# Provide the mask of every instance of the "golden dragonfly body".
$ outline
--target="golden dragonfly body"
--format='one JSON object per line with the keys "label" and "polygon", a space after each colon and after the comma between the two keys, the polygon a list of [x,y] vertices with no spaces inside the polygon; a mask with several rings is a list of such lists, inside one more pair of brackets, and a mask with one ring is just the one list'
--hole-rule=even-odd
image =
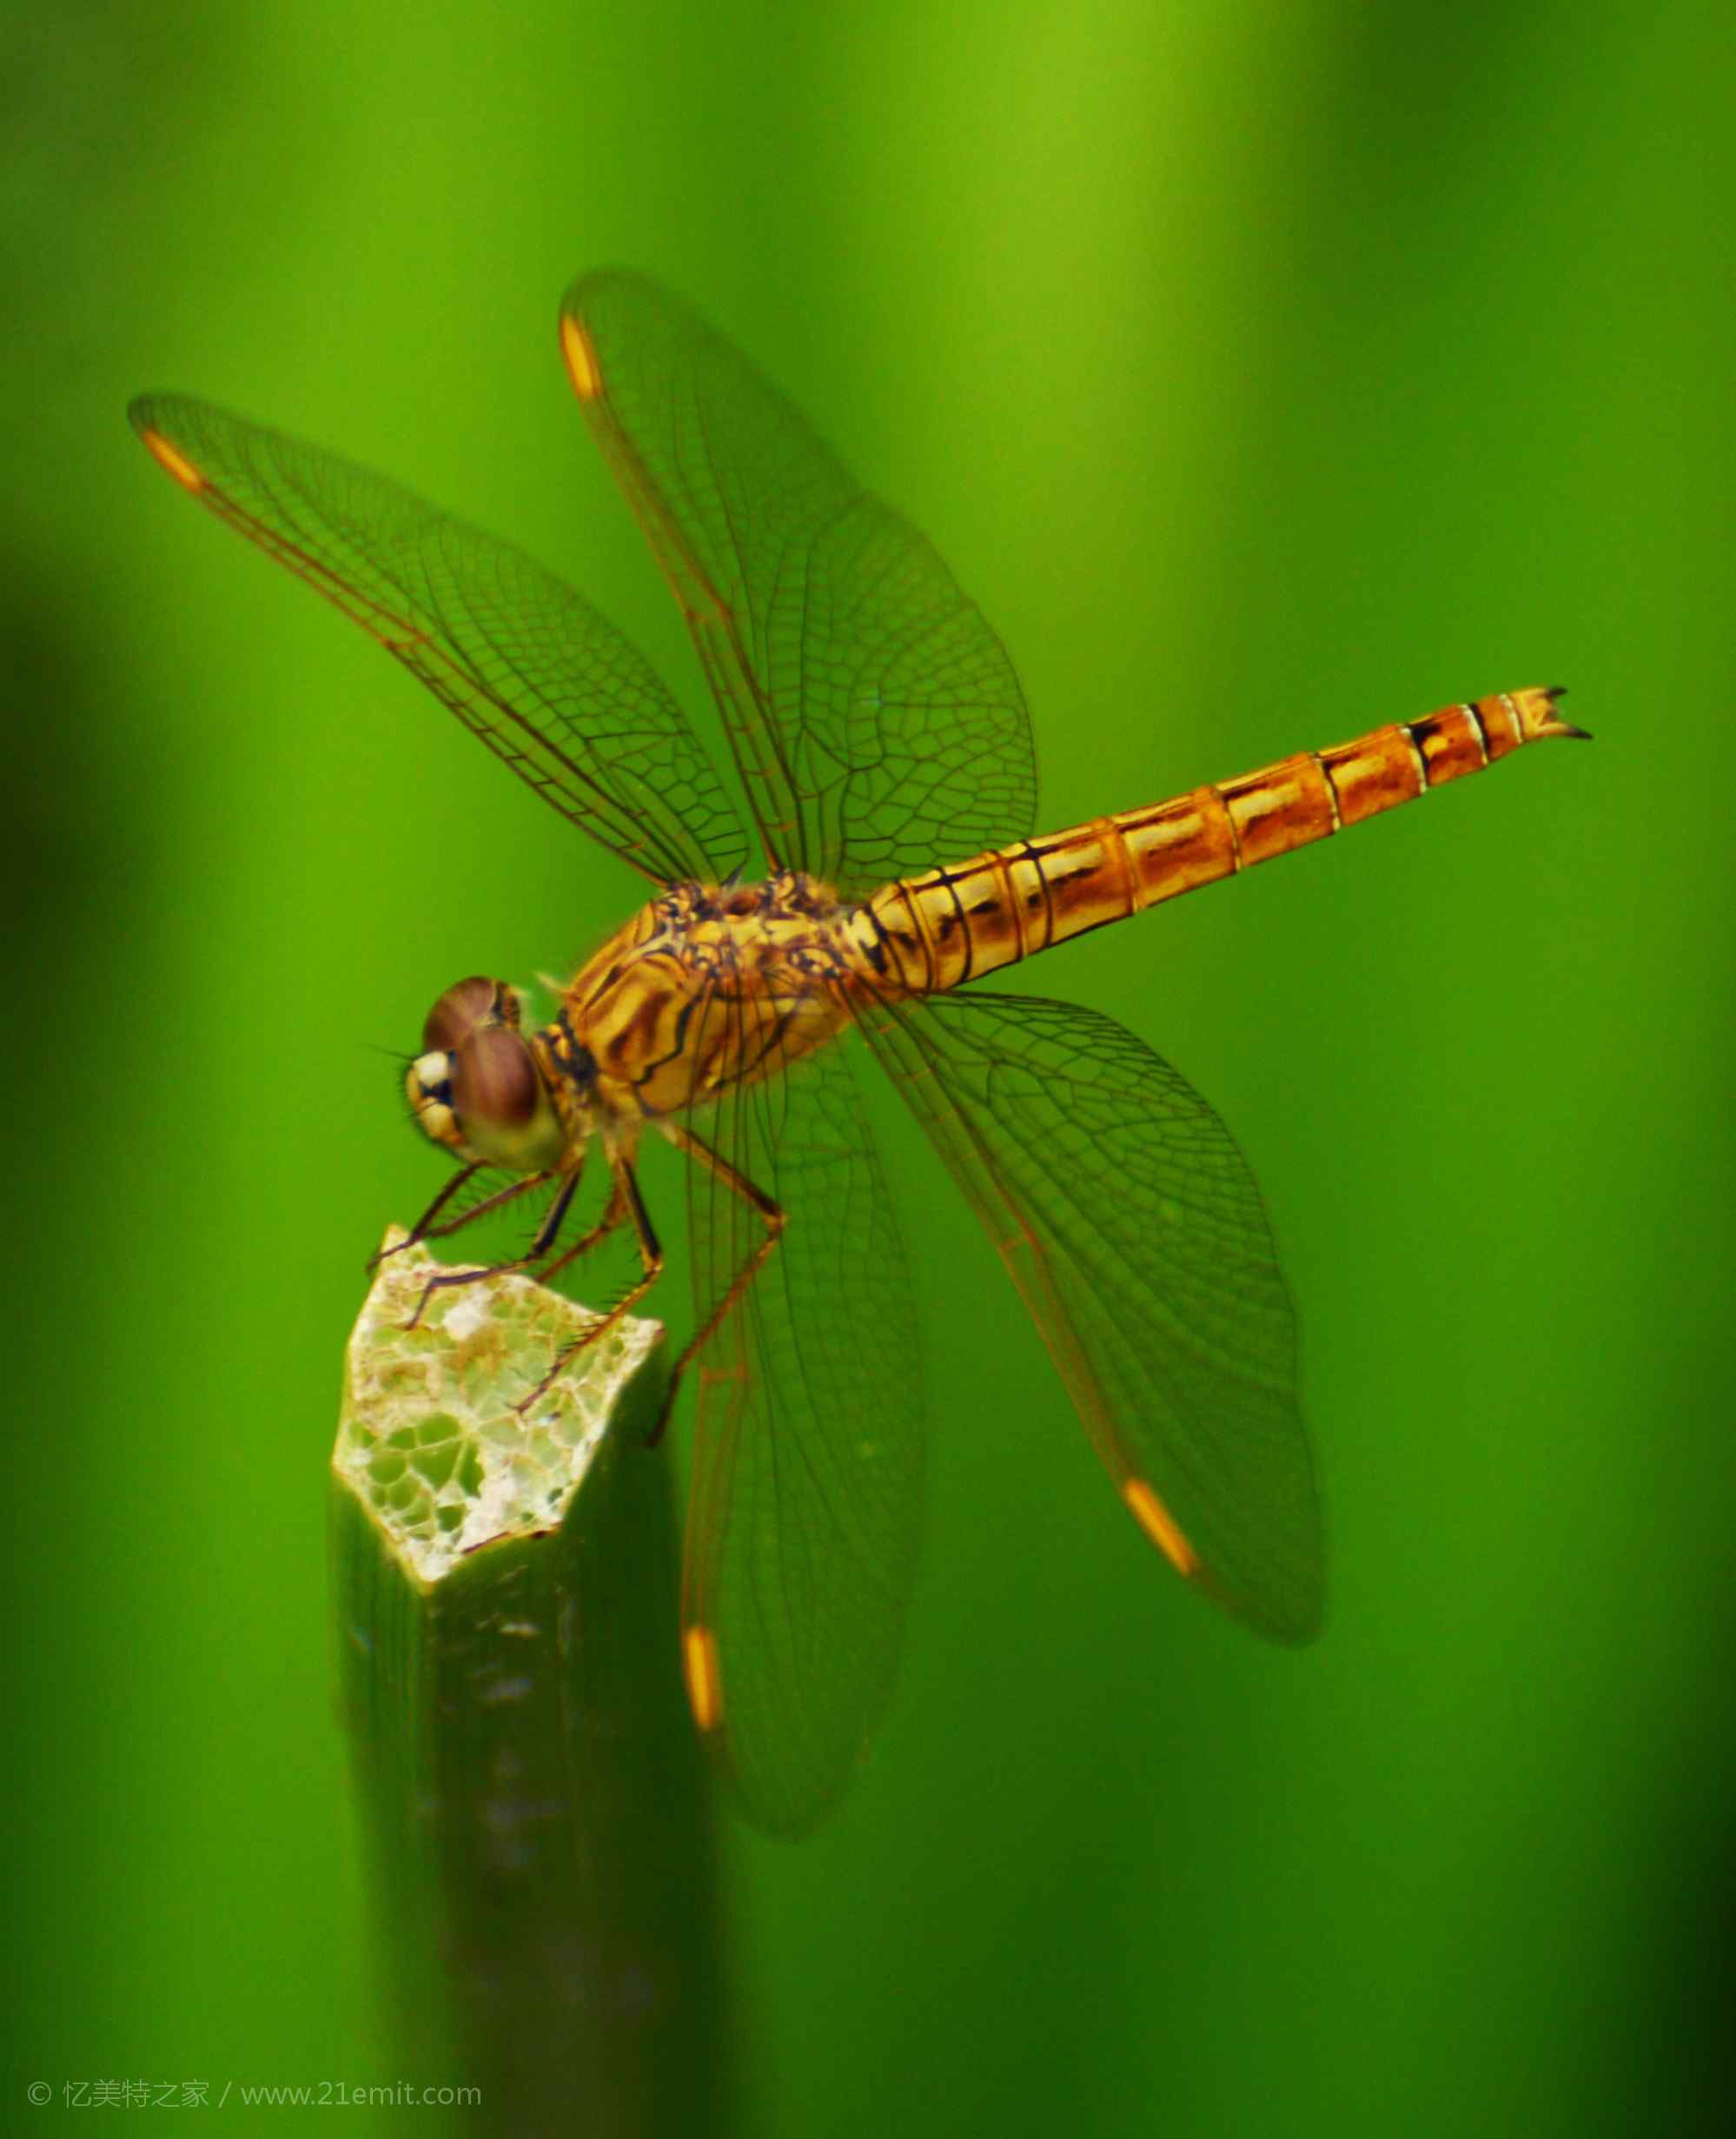
{"label": "golden dragonfly body", "polygon": [[[1472,700],[1163,802],[1037,837],[1030,721],[1001,644],[920,534],[856,483],[776,390],[674,298],[639,277],[584,277],[562,306],[561,348],[584,413],[682,606],[717,703],[753,832],[673,699],[640,657],[582,599],[510,547],[318,449],[182,397],[148,397],[132,414],[155,458],[182,487],[361,625],[547,802],[653,882],[654,895],[576,971],[551,1023],[527,1031],[515,990],[474,976],[437,999],[406,1083],[420,1125],[461,1163],[412,1237],[435,1239],[535,1189],[550,1199],[520,1266],[548,1280],[620,1226],[636,1236],[642,1275],[610,1312],[625,1313],[658,1279],[664,1251],[637,1184],[641,1139],[660,1134],[690,1159],[692,1337],[699,1392],[684,1581],[684,1661],[692,1710],[764,1826],[805,1828],[843,1789],[889,1687],[915,1562],[924,1442],[914,1301],[886,1177],[849,1065],[860,1052],[888,1072],[1000,1253],[1128,1510],[1176,1568],[1216,1603],[1275,1639],[1306,1639],[1319,1625],[1324,1576],[1313,1473],[1296,1396],[1293,1318],[1256,1186],[1210,1106],[1141,1040],[1091,1010],[973,983],[1074,937],[1338,831],[1572,727],[1543,688]],[[590,1152],[601,1148],[609,1184],[595,1222],[562,1245]],[[527,1363],[531,1401],[560,1368]]]}
{"label": "golden dragonfly body", "polygon": [[[1148,807],[1118,813],[889,884],[865,901],[845,904],[832,887],[793,871],[751,885],[682,884],[642,908],[587,961],[566,990],[563,1023],[531,1036],[551,1086],[573,1083],[569,1033],[589,1056],[586,1086],[614,1119],[682,1117],[731,1084],[779,1072],[840,1031],[865,1008],[949,990],[1152,905],[1315,842],[1493,764],[1531,741],[1584,733],[1556,714],[1557,690],[1529,688],[1461,704]],[[707,1020],[705,1009],[726,999],[739,1014]]]}

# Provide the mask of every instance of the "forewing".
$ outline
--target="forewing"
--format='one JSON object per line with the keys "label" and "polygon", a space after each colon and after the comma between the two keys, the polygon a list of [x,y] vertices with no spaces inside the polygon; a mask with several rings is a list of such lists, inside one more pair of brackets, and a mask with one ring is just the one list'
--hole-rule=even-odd
{"label": "forewing", "polygon": [[1030,831],[1036,780],[1029,720],[1017,679],[1001,643],[925,538],[857,483],[804,420],[736,350],[662,288],[618,271],[581,278],[564,300],[562,329],[568,366],[588,421],[678,597],[718,699],[770,861],[813,872],[853,897],[896,877],[1017,839]]}
{"label": "forewing", "polygon": [[865,1016],[867,1035],[978,1214],[1038,1325],[1092,1440],[1130,1509],[1174,1564],[1223,1607],[1275,1639],[1302,1641],[1317,1632],[1323,1602],[1323,1558],[1317,1499],[1296,1391],[1295,1320],[1256,1184],[1227,1129],[1204,1100],[1143,1042],[1104,1016],[1062,1002],[970,993]]}
{"label": "forewing", "polygon": [[[732,1089],[720,1109],[696,1122],[722,1156],[776,1200],[787,1215],[780,1241],[702,1356],[683,1599],[687,1681],[697,1721],[731,1771],[750,1816],[771,1832],[796,1833],[810,1826],[846,1787],[891,1686],[920,1540],[924,1432],[914,1300],[885,1173],[865,1121],[846,1053],[836,1043],[770,1082]],[[713,1175],[696,1166],[691,1185],[696,1306],[703,1321],[765,1231],[757,1213]]]}
{"label": "forewing", "polygon": [[192,399],[162,394],[135,401],[129,417],[161,465],[214,513],[295,573],[368,632],[556,810],[653,880],[726,876],[745,862],[748,849],[738,814],[685,714],[641,655],[582,598],[513,546],[435,509],[398,485],[327,452]]}

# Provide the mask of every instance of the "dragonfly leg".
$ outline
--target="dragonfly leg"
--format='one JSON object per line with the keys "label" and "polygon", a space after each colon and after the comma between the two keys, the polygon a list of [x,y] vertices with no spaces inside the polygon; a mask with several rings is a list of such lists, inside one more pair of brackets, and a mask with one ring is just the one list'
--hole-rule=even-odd
{"label": "dragonfly leg", "polygon": [[[524,1269],[550,1253],[580,1182],[580,1169],[575,1169],[562,1182],[528,1249],[520,1255],[492,1265],[439,1273],[427,1280],[414,1313],[403,1328],[416,1328],[433,1295],[439,1290]],[[532,1175],[486,1200],[472,1211],[436,1232],[454,1230],[491,1208],[494,1208],[548,1178],[547,1172]]]}
{"label": "dragonfly leg", "polygon": [[787,1221],[784,1209],[692,1131],[672,1121],[663,1125],[671,1140],[693,1162],[706,1168],[723,1185],[750,1205],[765,1225],[765,1235],[745,1256],[715,1306],[677,1358],[671,1373],[664,1404],[647,1442],[653,1446],[659,1440],[670,1417],[684,1370],[706,1344],[774,1250]]}
{"label": "dragonfly leg", "polygon": [[471,1165],[445,1189],[407,1237],[370,1260],[370,1268],[388,1254],[395,1254],[408,1247],[451,1235],[480,1217],[487,1215],[532,1189],[546,1183],[550,1177],[547,1170],[522,1177],[485,1198],[457,1215],[435,1225],[428,1222],[461,1183],[480,1169]]}
{"label": "dragonfly leg", "polygon": [[642,1265],[642,1276],[577,1340],[561,1348],[547,1372],[514,1408],[522,1413],[549,1388],[572,1355],[596,1341],[642,1301],[661,1275],[665,1256],[643,1202],[630,1162],[617,1148],[606,1143],[606,1153],[614,1182],[613,1192],[599,1224],[538,1275],[545,1283],[626,1219],[633,1224]]}
{"label": "dragonfly leg", "polygon": [[[480,1169],[473,1162],[463,1167],[449,1179],[414,1224],[405,1239],[388,1248],[381,1248],[370,1256],[365,1267],[371,1270],[388,1256],[397,1254],[430,1236],[433,1221],[449,1201]],[[439,1228],[441,1232],[449,1229],[448,1226]]]}
{"label": "dragonfly leg", "polygon": [[556,1262],[539,1274],[539,1281],[545,1281],[587,1253],[620,1226],[626,1216],[626,1206],[617,1189],[613,1193],[600,1219],[583,1235],[567,1248]]}

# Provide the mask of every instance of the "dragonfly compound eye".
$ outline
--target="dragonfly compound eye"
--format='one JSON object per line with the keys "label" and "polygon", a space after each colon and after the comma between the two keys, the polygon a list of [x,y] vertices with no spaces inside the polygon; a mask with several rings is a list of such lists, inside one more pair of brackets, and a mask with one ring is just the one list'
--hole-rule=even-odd
{"label": "dragonfly compound eye", "polygon": [[469,1035],[452,1051],[451,1085],[453,1108],[466,1129],[523,1129],[533,1120],[541,1098],[541,1085],[528,1049],[520,1035],[495,1027],[486,1027]]}
{"label": "dragonfly compound eye", "polygon": [[[416,1069],[444,1067],[447,1079],[443,1097],[458,1148],[477,1161],[517,1171],[540,1171],[558,1161],[565,1134],[529,1044],[517,1031],[493,1023],[475,1030],[445,1057],[425,1056]],[[425,1110],[422,1120],[436,1136]]]}
{"label": "dragonfly compound eye", "polygon": [[514,992],[506,983],[474,975],[445,990],[425,1019],[422,1039],[424,1052],[450,1052],[480,1027],[500,1025],[516,1028],[519,1007]]}

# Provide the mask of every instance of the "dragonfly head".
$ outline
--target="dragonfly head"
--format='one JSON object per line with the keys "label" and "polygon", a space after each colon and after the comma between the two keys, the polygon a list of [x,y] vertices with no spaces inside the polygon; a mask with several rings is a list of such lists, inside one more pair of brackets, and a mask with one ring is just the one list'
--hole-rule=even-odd
{"label": "dragonfly head", "polygon": [[439,997],[424,1023],[422,1051],[407,1070],[406,1089],[417,1123],[431,1139],[467,1162],[478,1162],[519,1173],[538,1172],[556,1165],[567,1139],[536,1056],[520,1030],[520,998],[509,984],[474,976],[455,983]]}

